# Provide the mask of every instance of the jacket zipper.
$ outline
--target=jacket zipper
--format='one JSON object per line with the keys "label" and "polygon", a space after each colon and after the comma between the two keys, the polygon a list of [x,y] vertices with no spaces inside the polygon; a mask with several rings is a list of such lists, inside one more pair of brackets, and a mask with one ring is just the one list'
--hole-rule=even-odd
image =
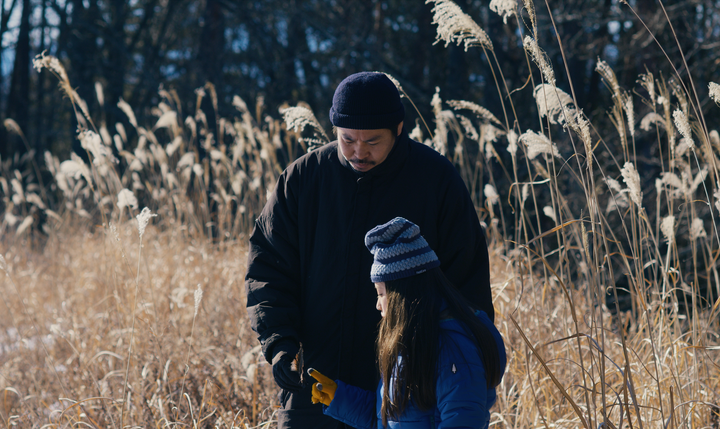
{"label": "jacket zipper", "polygon": [[431,428],[434,429],[436,428],[434,415],[430,417]]}

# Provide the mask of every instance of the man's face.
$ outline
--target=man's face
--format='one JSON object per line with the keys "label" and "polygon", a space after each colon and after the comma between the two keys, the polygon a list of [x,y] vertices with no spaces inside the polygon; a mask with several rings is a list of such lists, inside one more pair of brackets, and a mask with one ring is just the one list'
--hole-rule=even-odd
{"label": "man's face", "polygon": [[403,125],[401,121],[395,135],[388,129],[361,130],[342,128],[337,127],[338,145],[342,155],[351,165],[356,171],[363,172],[367,172],[384,161],[392,149],[397,135],[400,133]]}

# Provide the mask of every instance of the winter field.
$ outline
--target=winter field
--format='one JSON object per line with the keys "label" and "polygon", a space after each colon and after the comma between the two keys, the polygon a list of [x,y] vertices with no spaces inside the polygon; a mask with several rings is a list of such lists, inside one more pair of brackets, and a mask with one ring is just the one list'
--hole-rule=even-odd
{"label": "winter field", "polygon": [[[503,86],[502,71],[494,67],[494,48],[486,33],[451,1],[432,1],[438,42],[483,51],[503,104],[492,111],[469,100],[443,100],[439,88],[432,102],[434,117],[406,125],[412,136],[453,160],[469,188],[489,240],[496,324],[507,342],[508,370],[499,389],[490,425],[495,428],[720,428],[720,140],[715,124],[706,124],[701,105],[720,108],[720,86],[696,87],[690,76],[681,79],[670,65],[664,77],[649,72],[638,77],[636,88],[620,88],[610,65],[600,60],[595,73],[599,73],[615,104],[604,106],[605,118],[587,117],[570,93],[560,90],[554,67],[533,38],[535,7],[530,0],[523,1],[523,23],[509,2],[491,1],[491,9],[507,18],[508,26],[527,26],[529,34],[523,41],[531,80],[523,89]],[[283,167],[307,151],[333,139],[306,105],[282,108],[278,115],[263,113],[261,98],[249,104],[236,96],[234,117],[218,118],[209,126],[208,113],[216,117],[218,95],[211,84],[197,90],[199,107],[201,98],[210,98],[215,111],[183,112],[173,90],[161,90],[154,123],[138,123],[132,105],[118,103],[133,128],[103,123],[76,94],[61,62],[43,55],[34,64],[40,73],[52,73],[72,105],[86,157],[73,154],[68,160],[46,153],[42,164],[31,158],[1,160],[0,191],[0,422],[6,427],[79,428],[237,428],[273,427],[278,400],[270,366],[264,360],[246,318],[244,280],[248,233]],[[531,91],[536,103],[537,125],[534,129],[518,129],[512,94]],[[636,140],[651,141],[655,169],[639,172]],[[594,123],[609,119],[614,129],[600,134]],[[23,133],[11,119],[3,125],[15,134]],[[101,85],[95,85],[100,106],[105,102]]]}

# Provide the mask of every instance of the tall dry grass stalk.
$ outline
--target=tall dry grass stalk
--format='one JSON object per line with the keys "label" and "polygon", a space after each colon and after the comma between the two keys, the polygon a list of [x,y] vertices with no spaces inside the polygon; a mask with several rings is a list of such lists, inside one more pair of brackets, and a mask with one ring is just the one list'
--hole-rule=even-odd
{"label": "tall dry grass stalk", "polygon": [[[615,130],[601,136],[572,93],[558,89],[557,74],[538,42],[537,15],[548,3],[492,1],[489,9],[501,15],[511,31],[523,34],[530,87],[507,89],[487,33],[453,2],[431,0],[439,41],[483,49],[502,104],[482,107],[471,100],[443,100],[437,88],[432,104],[436,128],[412,129],[412,137],[439,150],[456,164],[488,229],[497,323],[507,342],[508,371],[498,390],[498,404],[492,411],[492,427],[582,427],[587,428],[716,427],[720,410],[720,371],[717,362],[720,279],[716,262],[720,242],[716,219],[720,212],[719,136],[706,125],[693,82],[676,74],[667,80],[648,73],[639,76],[638,88],[621,88],[610,65],[599,58],[597,69],[613,101],[605,110]],[[176,94],[162,90],[153,126],[143,127],[128,103],[118,102],[130,125],[96,125],[56,59],[42,55],[36,65],[51,70],[74,105],[87,161],[74,154],[64,162],[46,153],[46,168],[54,177],[60,203],[10,163],[0,165],[0,186],[6,196],[0,266],[10,277],[3,279],[5,314],[0,314],[0,414],[6,425],[252,427],[272,425],[276,388],[245,318],[243,286],[246,235],[285,164],[329,139],[308,105],[283,108],[286,125],[271,117],[254,115],[242,99],[235,97],[236,118],[219,118],[213,127],[200,108],[183,118]],[[537,125],[521,130],[512,99],[521,91],[531,91],[537,106]],[[644,171],[635,146],[637,138],[653,139],[660,155],[654,178]],[[159,217],[140,231],[130,222],[145,205]],[[196,91],[196,107],[208,96],[217,114],[217,95],[212,84]],[[707,95],[720,105],[719,85],[710,82]],[[39,243],[39,227],[46,236],[43,247],[26,245]]]}

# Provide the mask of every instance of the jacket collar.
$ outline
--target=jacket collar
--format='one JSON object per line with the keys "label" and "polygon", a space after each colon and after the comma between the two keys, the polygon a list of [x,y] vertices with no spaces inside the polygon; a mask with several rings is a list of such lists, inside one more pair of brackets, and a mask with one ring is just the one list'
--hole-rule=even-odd
{"label": "jacket collar", "polygon": [[404,125],[401,133],[397,137],[392,149],[385,160],[379,165],[366,172],[359,172],[353,169],[349,162],[345,158],[339,148],[337,150],[339,161],[343,167],[351,171],[358,177],[373,177],[385,175],[398,169],[404,162],[409,152],[410,143],[410,139],[406,131]]}

